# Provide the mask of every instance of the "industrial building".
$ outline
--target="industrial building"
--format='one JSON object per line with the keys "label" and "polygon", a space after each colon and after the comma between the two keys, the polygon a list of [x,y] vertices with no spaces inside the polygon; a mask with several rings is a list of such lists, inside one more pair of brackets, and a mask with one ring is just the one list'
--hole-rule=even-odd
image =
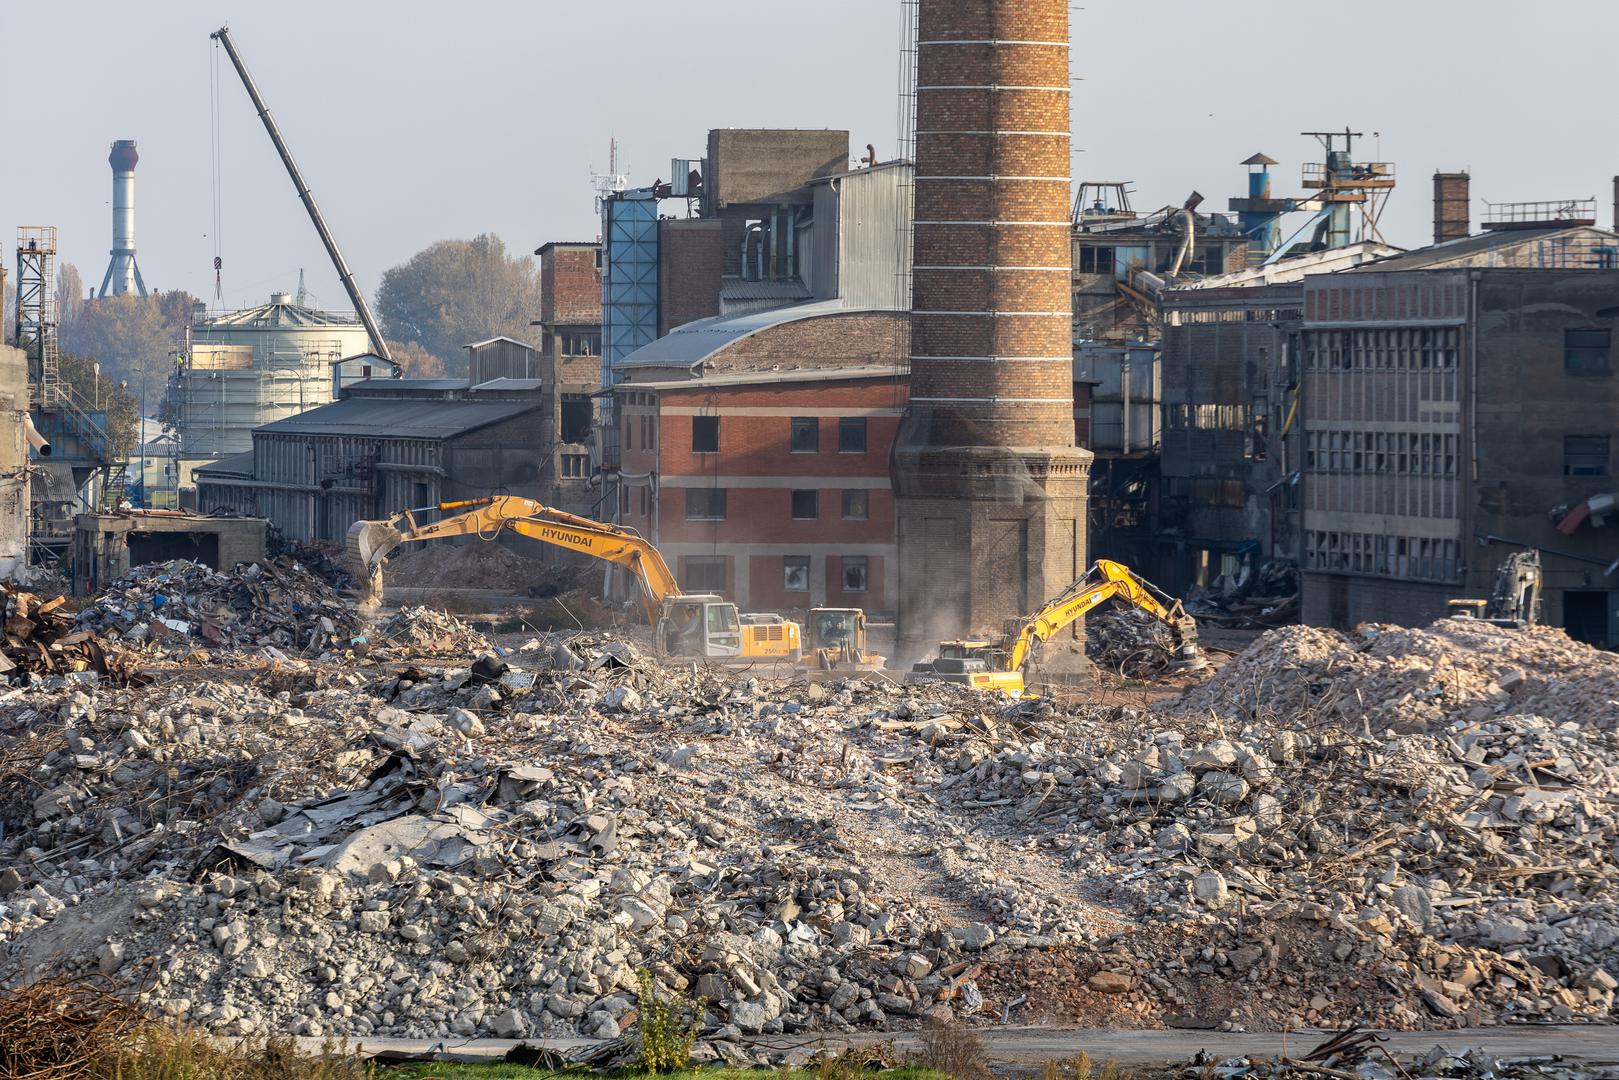
{"label": "industrial building", "polygon": [[291,540],[341,542],[353,521],[387,516],[399,509],[499,493],[538,497],[544,454],[537,437],[542,411],[541,393],[529,381],[498,379],[476,386],[454,379],[372,379],[344,388],[342,399],[255,429],[250,450],[196,469],[198,506],[204,513],[227,512],[269,518]]}
{"label": "industrial building", "polygon": [[543,501],[568,511],[592,517],[600,516],[601,486],[592,461],[596,432],[596,398],[602,379],[602,247],[601,243],[552,243],[543,245],[535,251],[540,260],[540,295],[538,368],[536,374],[542,385],[544,411],[540,439],[549,452],[542,478]]}
{"label": "industrial building", "polygon": [[[920,0],[916,28],[915,159],[910,395],[892,459],[900,560],[899,659],[920,658],[943,637],[995,631],[1074,582],[1086,565],[1089,452],[1074,446],[1070,145],[1069,8],[1065,0]],[[1077,637],[1066,633],[1045,648],[1042,661],[1051,677],[1083,671],[1087,665]]]}
{"label": "industrial building", "polygon": [[1611,574],[1615,551],[1605,534],[1577,517],[1576,509],[1614,489],[1613,422],[1619,411],[1612,342],[1619,311],[1619,234],[1554,220],[1534,228],[1536,210],[1509,209],[1480,234],[1305,282],[1299,346],[1302,428],[1303,618],[1311,624],[1346,626],[1366,620],[1421,624],[1444,613],[1447,599],[1489,595],[1502,556],[1517,547],[1538,548],[1544,565],[1544,618],[1582,641],[1619,646],[1619,582]]}
{"label": "industrial building", "polygon": [[165,390],[164,418],[179,435],[178,482],[183,490],[192,486],[192,470],[201,465],[253,449],[253,429],[331,402],[341,384],[398,372],[396,364],[373,353],[367,328],[352,315],[319,311],[298,303],[290,293],[272,293],[267,304],[244,310],[209,315],[200,304]]}
{"label": "industrial building", "polygon": [[697,378],[622,383],[615,393],[624,429],[620,519],[654,541],[688,590],[719,592],[745,608],[784,611],[819,606],[854,606],[885,617],[895,610],[898,580],[894,503],[887,462],[906,397],[906,381],[892,365],[808,368],[792,371],[748,370],[745,364]]}

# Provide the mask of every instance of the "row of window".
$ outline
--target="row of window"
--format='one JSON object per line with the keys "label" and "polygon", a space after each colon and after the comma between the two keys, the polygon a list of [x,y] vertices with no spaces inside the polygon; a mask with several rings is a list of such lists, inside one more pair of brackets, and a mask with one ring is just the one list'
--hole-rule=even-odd
{"label": "row of window", "polygon": [[1332,572],[1359,573],[1447,582],[1459,580],[1461,573],[1459,542],[1455,540],[1322,530],[1306,530],[1305,556],[1307,568]]}
{"label": "row of window", "polygon": [[1308,471],[1332,473],[1385,473],[1410,475],[1451,477],[1457,475],[1458,435],[1433,433],[1338,431],[1306,431],[1305,436],[1305,464]]}
{"label": "row of window", "polygon": [[[683,574],[685,588],[697,592],[720,592],[726,588],[726,558],[722,556],[703,556],[686,558]],[[843,592],[864,592],[868,589],[869,557],[846,555],[839,558],[841,588]],[[783,587],[788,592],[808,592],[810,587],[811,556],[783,556]]]}
{"label": "row of window", "polygon": [[[725,520],[727,508],[727,488],[686,488],[686,520]],[[869,489],[843,489],[841,493],[841,518],[848,521],[866,521],[869,515]],[[796,520],[817,520],[820,516],[820,490],[790,490],[791,517]]]}
{"label": "row of window", "polygon": [[[820,417],[791,417],[790,421],[789,448],[792,453],[818,453],[820,449]],[[846,454],[864,454],[867,450],[867,417],[840,417],[838,421],[838,452]],[[692,453],[720,453],[720,432],[721,416],[695,416],[692,425]]]}
{"label": "row of window", "polygon": [[624,421],[623,442],[623,450],[636,449],[635,432],[639,432],[639,445],[642,450],[656,449],[657,433],[657,416],[650,414],[644,414],[637,416],[626,416]]}
{"label": "row of window", "polygon": [[1314,370],[1385,369],[1392,370],[1453,369],[1457,366],[1460,328],[1417,328],[1409,329],[1339,331],[1313,331],[1305,334],[1303,340],[1304,368]]}
{"label": "row of window", "polygon": [[1247,405],[1167,403],[1163,406],[1165,427],[1172,430],[1229,431],[1244,431],[1248,429],[1250,413]]}
{"label": "row of window", "polygon": [[551,353],[554,338],[560,343],[562,356],[598,356],[601,351],[601,335],[599,331],[563,331],[555,332],[545,331],[542,336],[541,350],[545,353]]}

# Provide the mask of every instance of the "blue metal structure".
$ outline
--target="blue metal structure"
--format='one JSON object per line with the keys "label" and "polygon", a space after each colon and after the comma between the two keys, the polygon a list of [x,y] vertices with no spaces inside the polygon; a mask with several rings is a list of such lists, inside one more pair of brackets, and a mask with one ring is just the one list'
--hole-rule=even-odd
{"label": "blue metal structure", "polygon": [[1244,199],[1230,199],[1230,209],[1238,212],[1240,229],[1249,237],[1248,262],[1250,266],[1261,264],[1277,248],[1280,238],[1280,217],[1296,208],[1296,200],[1272,198],[1270,167],[1278,162],[1262,153],[1256,153],[1243,162],[1249,169],[1248,197]]}
{"label": "blue metal structure", "polygon": [[652,189],[639,189],[611,194],[601,200],[605,249],[602,282],[602,387],[608,388],[619,383],[618,362],[657,337],[658,285],[658,203]]}

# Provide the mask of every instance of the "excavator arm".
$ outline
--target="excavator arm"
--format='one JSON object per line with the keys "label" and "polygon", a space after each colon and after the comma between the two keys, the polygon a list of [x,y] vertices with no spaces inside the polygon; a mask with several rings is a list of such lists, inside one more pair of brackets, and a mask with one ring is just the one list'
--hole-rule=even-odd
{"label": "excavator arm", "polygon": [[1099,559],[1087,574],[1063,593],[1019,624],[1008,651],[1008,671],[1021,671],[1035,642],[1044,642],[1107,600],[1117,597],[1135,605],[1169,626],[1174,636],[1178,666],[1188,669],[1204,665],[1198,650],[1195,620],[1185,613],[1178,600],[1168,608],[1157,598],[1152,587],[1121,563]]}
{"label": "excavator arm", "polygon": [[[361,582],[362,605],[373,606],[382,598],[381,568],[388,553],[403,543],[472,535],[486,541],[495,539],[503,529],[618,565],[630,571],[641,585],[643,602],[650,625],[656,626],[662,601],[680,592],[676,579],[655,547],[634,531],[585,518],[521,497],[502,496],[442,503],[434,507],[403,511],[384,521],[356,521],[349,530],[346,550]],[[415,517],[422,510],[464,511],[423,525]]]}

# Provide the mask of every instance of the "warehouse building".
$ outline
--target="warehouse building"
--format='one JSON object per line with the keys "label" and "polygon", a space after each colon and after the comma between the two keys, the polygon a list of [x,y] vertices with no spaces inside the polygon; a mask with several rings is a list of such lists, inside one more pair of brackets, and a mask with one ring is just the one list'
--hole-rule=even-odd
{"label": "warehouse building", "polygon": [[352,521],[390,516],[399,509],[499,493],[538,497],[544,454],[536,436],[544,406],[533,380],[498,379],[470,387],[465,380],[429,379],[425,380],[371,380],[347,388],[342,400],[255,429],[252,449],[203,467],[196,471],[199,506],[205,514],[224,511],[267,518],[294,540],[342,542]]}

